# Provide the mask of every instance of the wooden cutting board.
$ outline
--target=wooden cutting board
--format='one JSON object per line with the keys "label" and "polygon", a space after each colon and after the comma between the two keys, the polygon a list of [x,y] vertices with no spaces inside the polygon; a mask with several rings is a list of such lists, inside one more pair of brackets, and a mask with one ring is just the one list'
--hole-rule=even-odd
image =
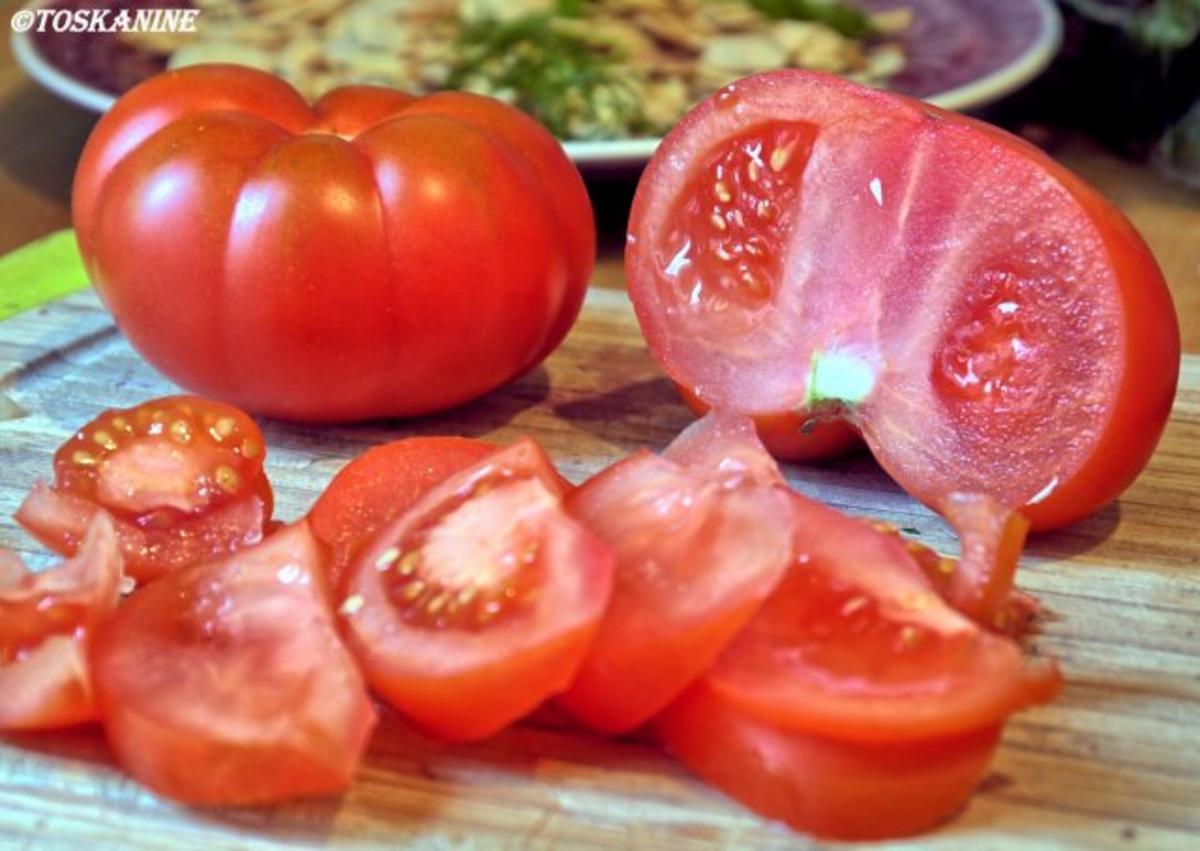
{"label": "wooden cutting board", "polygon": [[[1039,595],[1055,615],[1035,643],[1063,660],[1068,685],[1057,704],[1021,715],[1009,724],[991,772],[964,813],[936,833],[894,847],[1200,849],[1200,359],[1188,355],[1170,426],[1150,467],[1117,504],[1066,530],[1034,539],[1023,562],[1020,584]],[[646,737],[612,741],[577,732],[551,718],[524,724],[480,745],[449,747],[422,740],[392,716],[384,719],[352,789],[342,798],[257,810],[189,810],[157,799],[120,774],[95,730],[0,739],[0,846],[36,849],[248,848],[323,847],[466,849],[774,849],[814,847],[803,837],[766,822],[692,779]],[[466,434],[504,442],[523,432],[537,437],[576,482],[636,447],[660,448],[691,419],[647,353],[623,292],[592,291],[581,319],[564,346],[540,368],[513,385],[456,411],[415,421],[322,429],[266,422],[271,477],[277,488],[279,517],[297,518],[348,458],[372,444],[412,434]],[[127,347],[92,295],[76,295],[0,324],[0,544],[28,552],[34,547],[9,518],[33,480],[51,475],[50,454],[72,431],[107,407],[131,405],[174,390]],[[919,531],[921,540],[952,553],[955,539],[941,521],[900,491],[868,457],[862,456],[827,465],[787,470],[797,488],[854,513],[870,514]]]}

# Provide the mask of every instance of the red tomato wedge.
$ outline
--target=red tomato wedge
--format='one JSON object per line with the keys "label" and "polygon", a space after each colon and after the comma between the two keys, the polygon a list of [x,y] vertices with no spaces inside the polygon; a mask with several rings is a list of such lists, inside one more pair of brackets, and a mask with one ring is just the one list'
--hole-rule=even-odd
{"label": "red tomato wedge", "polygon": [[334,588],[360,545],[372,534],[405,512],[427,491],[453,474],[480,461],[498,450],[495,445],[484,441],[458,437],[412,437],[373,447],[354,459],[335,476],[309,512],[308,519],[314,535],[333,551],[330,573]]}
{"label": "red tomato wedge", "polygon": [[701,674],[771,592],[787,568],[790,550],[790,507],[776,465],[757,440],[750,420],[713,413],[683,433],[660,458],[644,451],[614,465],[579,487],[567,500],[569,512],[615,549],[617,563],[613,598],[596,639],[570,689],[558,700],[572,715],[599,730],[612,733],[628,731],[647,721]]}
{"label": "red tomato wedge", "polygon": [[1143,241],[1114,206],[1044,154],[1002,131],[922,103],[820,74],[788,69],[733,83],[694,109],[663,142],[641,179],[631,214],[625,265],[631,298],[651,350],[671,378],[704,403],[761,418],[795,414],[797,423],[840,416],[857,426],[879,462],[907,491],[938,510],[950,492],[983,493],[1024,512],[1036,530],[1072,522],[1115,498],[1145,466],[1163,429],[1174,396],[1180,361],[1178,325],[1163,277]]}
{"label": "red tomato wedge", "polygon": [[35,573],[26,569],[15,555],[0,550],[0,730],[26,730],[59,728],[95,719],[96,715],[84,647],[98,624],[116,607],[120,595],[121,559],[111,519],[99,512],[89,525],[76,555],[54,568]]}
{"label": "red tomato wedge", "polygon": [[794,494],[796,560],[781,584],[706,674],[706,686],[735,709],[782,729],[835,737],[849,741],[880,742],[951,736],[993,726],[1015,711],[1052,699],[1062,685],[1057,665],[1048,660],[1026,660],[1015,642],[978,626],[945,604],[899,537],[877,532],[869,524]]}
{"label": "red tomato wedge", "polygon": [[566,488],[543,451],[527,437],[445,480],[422,496],[409,511],[380,530],[362,550],[346,575],[341,609],[346,635],[373,688],[423,730],[448,741],[467,741],[491,736],[569,685],[594,635],[612,590],[613,557],[610,549],[565,512],[561,499]]}
{"label": "red tomato wedge", "polygon": [[230,406],[189,396],[159,398],[127,410],[108,410],[82,428],[54,454],[55,485],[36,484],[16,514],[17,520],[46,546],[63,554],[75,553],[93,515],[102,510],[112,515],[127,572],[140,582],[149,581],[173,569],[223,555],[261,540],[273,506],[272,490],[263,470],[265,444],[259,428],[242,412]]}
{"label": "red tomato wedge", "polygon": [[659,717],[657,727],[666,744],[694,773],[763,816],[784,821],[796,830],[843,840],[881,839],[914,834],[932,827],[958,812],[982,779],[1001,733],[999,725],[941,738],[862,743],[779,729],[742,712],[702,681],[691,688]]}
{"label": "red tomato wedge", "polygon": [[120,762],[134,778],[160,795],[197,805],[245,805],[339,792],[348,785],[377,719],[360,674],[339,638],[325,583],[321,547],[303,522],[277,532],[261,544],[221,560],[177,570],[132,595],[97,634],[90,655],[98,699],[109,740]]}

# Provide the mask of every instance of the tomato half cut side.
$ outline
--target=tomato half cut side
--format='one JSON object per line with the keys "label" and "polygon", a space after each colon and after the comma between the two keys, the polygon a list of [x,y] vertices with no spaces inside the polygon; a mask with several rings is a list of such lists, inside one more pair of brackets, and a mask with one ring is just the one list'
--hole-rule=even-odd
{"label": "tomato half cut side", "polygon": [[197,805],[245,805],[339,792],[348,785],[377,719],[359,671],[339,638],[324,579],[321,547],[303,522],[277,532],[260,545],[239,551],[226,559],[181,569],[134,593],[97,634],[89,655],[106,732],[119,761],[133,777],[160,795]]}
{"label": "tomato half cut side", "polygon": [[67,555],[75,552],[91,517],[100,510],[112,515],[128,574],[143,583],[179,567],[220,556],[260,541],[273,509],[273,493],[263,470],[265,444],[260,429],[246,414],[230,406],[190,396],[175,396],[152,400],[134,408],[108,410],[84,426],[54,453],[55,480],[53,486],[36,485],[15,515],[18,521],[47,547]]}
{"label": "tomato half cut side", "polygon": [[1145,465],[1162,431],[1174,396],[1179,366],[1178,322],[1161,273],[1143,241],[1113,205],[1042,153],[1004,132],[905,98],[815,73],[788,69],[732,83],[692,111],[663,142],[641,179],[631,213],[626,269],[631,297],[651,350],[670,377],[704,403],[755,416],[843,417],[859,429],[875,457],[906,490],[936,509],[951,491],[982,493],[1025,513],[1035,530],[1069,523],[1115,498]]}
{"label": "tomato half cut side", "polygon": [[101,512],[91,521],[76,555],[56,567],[36,573],[27,570],[14,555],[0,550],[0,730],[33,730],[61,728],[96,719],[90,675],[86,663],[86,645],[99,623],[115,608],[119,600],[122,565],[115,533],[110,519]]}
{"label": "tomato half cut side", "polygon": [[569,690],[558,700],[574,717],[608,734],[629,731],[646,722],[700,675],[770,593],[786,569],[790,552],[790,509],[777,467],[756,438],[750,420],[712,414],[683,433],[660,458],[645,451],[615,464],[578,488],[566,500],[571,513],[613,548],[617,561],[613,598],[594,643]]}
{"label": "tomato half cut side", "polygon": [[695,774],[761,815],[787,823],[791,828],[823,837],[846,840],[882,839],[917,834],[947,820],[962,808],[983,777],[999,739],[1000,725],[933,739],[902,740],[885,743],[861,743],[777,728],[742,712],[702,681],[693,686],[656,719],[656,727],[668,748]]}
{"label": "tomato half cut side", "polygon": [[561,504],[565,486],[540,446],[527,437],[450,477],[421,497],[409,511],[380,530],[361,551],[347,573],[340,611],[348,640],[374,690],[426,732],[449,741],[476,740],[496,733],[568,686],[593,638],[610,595],[614,559],[608,547],[568,515]]}
{"label": "tomato half cut side", "polygon": [[355,458],[334,477],[310,510],[308,519],[314,535],[331,549],[330,577],[334,588],[359,546],[376,531],[408,510],[424,493],[450,476],[478,462],[499,449],[496,445],[480,440],[448,436],[407,438],[373,447]]}
{"label": "tomato half cut side", "polygon": [[783,729],[866,742],[951,736],[996,725],[1013,712],[1053,699],[1062,685],[1057,665],[1048,659],[1026,660],[1015,642],[978,626],[944,602],[899,537],[875,531],[869,523],[851,517],[794,494],[795,562],[777,589],[705,674],[708,687],[742,712]]}

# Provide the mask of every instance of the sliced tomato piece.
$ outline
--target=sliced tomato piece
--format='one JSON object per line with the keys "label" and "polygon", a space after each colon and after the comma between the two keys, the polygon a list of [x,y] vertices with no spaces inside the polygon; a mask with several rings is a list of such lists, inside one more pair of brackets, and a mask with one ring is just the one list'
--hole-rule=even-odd
{"label": "sliced tomato piece", "polygon": [[311,509],[308,516],[313,533],[332,550],[331,577],[334,587],[360,545],[376,531],[408,510],[424,493],[450,476],[480,461],[497,450],[498,446],[484,441],[458,437],[413,437],[375,446],[355,458],[335,476]]}
{"label": "sliced tomato piece", "polygon": [[833,839],[864,840],[906,836],[931,828],[959,811],[983,778],[1002,729],[999,725],[936,738],[863,743],[777,728],[741,711],[703,680],[693,686],[657,719],[656,726],[666,745],[695,774],[763,816],[782,821],[797,830]]}
{"label": "sliced tomato piece", "polygon": [[91,517],[99,509],[113,515],[127,572],[138,581],[148,581],[178,567],[222,555],[261,540],[273,508],[273,493],[263,470],[265,443],[258,427],[246,414],[230,406],[190,396],[175,396],[152,400],[130,409],[108,410],[82,428],[56,451],[54,486],[37,485],[15,515],[18,521],[47,547],[67,555],[75,552]]}
{"label": "sliced tomato piece", "polygon": [[338,792],[348,786],[377,718],[360,674],[338,636],[325,581],[322,549],[303,521],[225,559],[177,570],[134,594],[98,632],[90,653],[98,700],[109,740],[119,760],[135,779],[162,795],[195,805],[244,805]]}
{"label": "sliced tomato piece", "polygon": [[802,70],[782,70],[731,83],[691,111],[664,140],[642,176],[631,211],[625,269],[630,295],[651,351],[672,379],[708,404],[759,417],[845,418],[858,428],[877,459],[906,490],[936,509],[951,491],[987,493],[1007,507],[1021,508],[1037,530],[1082,518],[1120,493],[1146,464],[1162,432],[1174,397],[1180,361],[1178,324],[1167,286],[1149,250],[1117,208],[1046,155],[1007,133],[916,101]]}
{"label": "sliced tomato piece", "polygon": [[608,547],[564,512],[561,498],[566,489],[543,450],[527,437],[445,480],[420,498],[409,511],[380,530],[362,550],[346,575],[341,610],[349,642],[374,689],[421,728],[445,740],[477,740],[495,733],[568,685],[594,636],[610,594],[614,559]]}
{"label": "sliced tomato piece", "polygon": [[111,519],[101,512],[91,521],[76,555],[54,568],[35,573],[27,570],[14,555],[0,550],[0,730],[56,729],[95,719],[96,713],[84,649],[95,628],[117,605],[123,568]]}
{"label": "sliced tomato piece", "polygon": [[660,458],[645,451],[614,465],[582,485],[567,500],[569,512],[615,549],[617,563],[614,596],[595,642],[570,689],[558,700],[572,715],[599,730],[612,733],[628,731],[647,721],[699,675],[758,608],[786,571],[790,552],[790,506],[776,465],[757,440],[751,421],[713,413],[684,432]]}
{"label": "sliced tomato piece", "polygon": [[1013,712],[1052,699],[1062,685],[1057,665],[1049,660],[1025,660],[1015,641],[982,629],[945,603],[900,539],[796,494],[794,502],[796,560],[782,583],[706,674],[707,686],[737,709],[782,729],[868,742],[949,736],[993,726]]}

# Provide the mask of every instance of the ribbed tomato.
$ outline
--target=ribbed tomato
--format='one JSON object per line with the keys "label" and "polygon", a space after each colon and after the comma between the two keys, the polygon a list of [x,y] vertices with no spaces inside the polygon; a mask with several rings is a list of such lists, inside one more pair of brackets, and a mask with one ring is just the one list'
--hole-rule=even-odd
{"label": "ribbed tomato", "polygon": [[335,90],[311,106],[283,81],[250,68],[215,65],[167,72],[131,90],[101,119],[82,154],[73,189],[73,215],[81,252],[93,283],[132,344],[154,365],[182,386],[262,414],[306,420],[341,420],[430,412],[481,395],[532,367],[560,342],[577,314],[594,261],[594,222],[583,182],[557,142],[530,117],[498,101],[464,93],[443,93],[420,99],[400,92],[361,85]]}

